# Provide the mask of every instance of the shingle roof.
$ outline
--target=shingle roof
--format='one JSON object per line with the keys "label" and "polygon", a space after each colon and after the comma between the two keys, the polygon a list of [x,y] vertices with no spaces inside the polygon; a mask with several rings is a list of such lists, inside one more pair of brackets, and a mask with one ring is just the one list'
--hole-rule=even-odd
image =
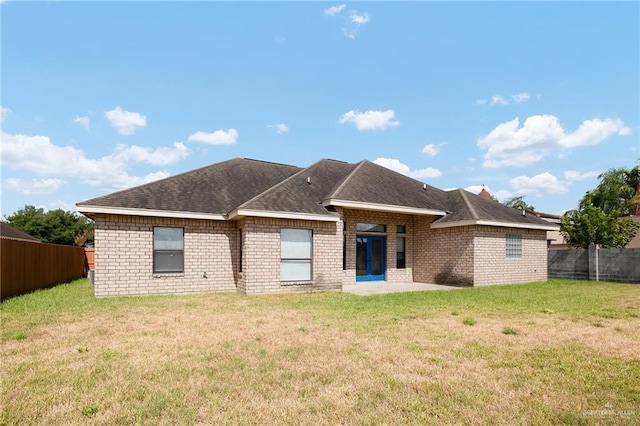
{"label": "shingle roof", "polygon": [[249,201],[238,207],[238,209],[256,210],[331,215],[329,211],[321,205],[325,195],[346,175],[354,169],[355,165],[335,160],[323,159],[304,169]]}
{"label": "shingle roof", "polygon": [[8,224],[4,222],[0,222],[0,237],[3,238],[22,240],[29,241],[37,242],[41,242],[40,240],[22,231],[16,229],[12,227]]}
{"label": "shingle roof", "polygon": [[434,226],[456,226],[480,222],[544,229],[554,226],[532,214],[522,215],[520,211],[463,190],[444,191],[365,160],[356,164],[324,159],[304,169],[298,167],[255,160],[237,158],[140,186],[78,203],[78,211],[92,213],[119,208],[145,215],[168,212],[184,215],[214,214],[227,219],[237,216],[266,214],[285,217],[282,213],[297,215],[322,215],[321,221],[336,215],[324,206],[345,206],[353,208],[368,208],[393,211],[444,216],[434,222]]}
{"label": "shingle roof", "polygon": [[364,160],[356,165],[354,169],[326,195],[325,199],[332,199],[398,206],[410,207],[446,211],[447,207],[445,192],[371,162]]}
{"label": "shingle roof", "polygon": [[450,213],[433,223],[440,224],[468,221],[486,221],[508,223],[512,223],[522,225],[532,225],[549,226],[549,222],[543,220],[530,213],[523,215],[521,211],[494,201],[461,189],[446,192]]}
{"label": "shingle roof", "polygon": [[137,209],[226,214],[238,206],[301,170],[299,167],[248,159],[236,158],[140,186],[77,203],[80,211],[83,205]]}

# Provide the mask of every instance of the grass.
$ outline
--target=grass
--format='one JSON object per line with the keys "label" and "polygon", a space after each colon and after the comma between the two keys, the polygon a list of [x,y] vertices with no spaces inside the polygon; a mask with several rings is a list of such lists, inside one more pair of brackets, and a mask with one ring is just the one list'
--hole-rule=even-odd
{"label": "grass", "polygon": [[336,293],[248,297],[230,294],[95,299],[86,279],[4,301],[0,306],[2,352],[0,410],[0,424],[353,424],[640,424],[640,285],[559,280],[523,285],[417,293],[402,293],[365,297]]}

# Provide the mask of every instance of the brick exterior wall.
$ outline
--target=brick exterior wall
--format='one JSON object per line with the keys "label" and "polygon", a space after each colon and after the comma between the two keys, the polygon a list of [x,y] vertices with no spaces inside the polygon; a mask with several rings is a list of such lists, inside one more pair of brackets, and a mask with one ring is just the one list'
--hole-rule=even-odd
{"label": "brick exterior wall", "polygon": [[[497,284],[521,283],[547,280],[547,248],[545,231],[481,226],[475,226],[435,229],[429,228],[430,219],[420,217],[416,222],[416,260],[414,266],[414,281],[419,282],[466,286],[483,286]],[[506,258],[506,234],[518,234],[522,236],[522,258]]]}
{"label": "brick exterior wall", "polygon": [[[474,227],[475,238],[474,247],[474,267],[475,273],[474,286],[483,286],[497,284],[504,284],[534,282],[547,280],[547,244],[545,231],[511,228],[496,228],[484,227]],[[522,236],[522,258],[506,258],[506,234],[518,234]]]}
{"label": "brick exterior wall", "polygon": [[418,282],[470,286],[474,285],[474,235],[472,227],[460,227],[437,229],[431,229],[430,224],[435,217],[421,217],[416,219],[415,231],[416,235],[414,248],[416,259],[414,265],[414,281]]}
{"label": "brick exterior wall", "polygon": [[[95,219],[95,261],[94,290],[97,297],[124,295],[186,293],[198,293],[212,291],[236,291],[234,276],[238,268],[237,248],[238,236],[235,222],[129,216],[97,215]],[[184,273],[153,274],[153,226],[184,227]]]}
{"label": "brick exterior wall", "polygon": [[[299,220],[272,219],[252,217],[242,220],[239,227],[242,231],[244,241],[243,250],[243,271],[239,280],[239,290],[247,294],[278,293],[305,292],[323,290],[341,289],[342,283],[342,222],[323,222]],[[312,253],[312,280],[300,282],[280,282],[280,256],[281,250],[280,233],[283,228],[311,229],[313,234]]]}
{"label": "brick exterior wall", "polygon": [[[344,284],[355,284],[356,235],[382,235],[386,237],[386,281],[390,283],[414,282],[480,286],[496,284],[542,281],[547,280],[547,252],[545,231],[477,226],[437,229],[430,228],[433,217],[344,209],[337,209],[347,226],[343,231],[343,222],[324,222],[250,217],[237,221],[220,221],[109,215],[100,214],[95,217],[95,295],[99,297],[123,295],[194,293],[217,291],[235,291],[247,294],[303,292],[338,289]],[[282,228],[312,229],[313,233],[312,280],[307,282],[280,282],[280,232]],[[153,226],[184,227],[184,273],[153,274]],[[506,258],[506,233],[522,234],[522,258]],[[406,269],[398,269],[396,262],[396,239],[399,235],[405,238]],[[380,223],[386,225],[386,233],[356,232],[356,223]],[[343,239],[346,235],[346,267],[343,271]],[[396,225],[405,225],[406,234],[396,234]]]}

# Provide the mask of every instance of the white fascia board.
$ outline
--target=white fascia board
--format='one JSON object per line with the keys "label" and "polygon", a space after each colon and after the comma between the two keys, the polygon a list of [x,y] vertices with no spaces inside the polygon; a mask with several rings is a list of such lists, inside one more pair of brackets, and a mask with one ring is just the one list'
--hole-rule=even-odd
{"label": "white fascia board", "polygon": [[431,223],[430,227],[435,229],[468,226],[488,226],[497,227],[514,228],[529,229],[551,231],[555,231],[560,229],[560,227],[556,225],[544,225],[524,223],[517,223],[481,220],[465,220],[461,221],[440,223]]}
{"label": "white fascia board", "polygon": [[260,217],[282,219],[307,220],[312,221],[317,221],[336,222],[340,221],[340,217],[336,215],[325,215],[305,213],[270,211],[242,209],[231,211],[228,216],[229,220],[238,217]]}
{"label": "white fascia board", "polygon": [[78,205],[77,208],[78,212],[83,213],[96,213],[117,215],[138,216],[155,217],[174,218],[195,219],[218,220],[225,220],[224,216],[220,214],[193,212],[174,211],[162,210],[111,207],[84,205]]}
{"label": "white fascia board", "polygon": [[323,201],[322,206],[334,206],[354,209],[365,210],[391,212],[396,213],[417,215],[440,216],[444,216],[448,213],[446,211],[403,206],[381,204],[364,202],[339,200],[337,199],[330,199]]}

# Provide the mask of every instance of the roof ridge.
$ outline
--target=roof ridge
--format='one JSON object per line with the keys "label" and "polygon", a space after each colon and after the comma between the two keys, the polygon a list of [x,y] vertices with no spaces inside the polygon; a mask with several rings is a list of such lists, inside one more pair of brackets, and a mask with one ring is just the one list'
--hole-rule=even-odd
{"label": "roof ridge", "polygon": [[459,192],[464,201],[466,206],[470,212],[474,220],[478,220],[479,218],[478,214],[477,213],[469,200],[466,195],[464,190],[462,189],[458,189]]}
{"label": "roof ridge", "polygon": [[[336,185],[335,189],[331,190],[328,194],[324,196],[324,200],[332,198],[333,195],[337,193],[345,186],[347,182],[355,173],[358,169],[362,167],[366,160],[361,160],[360,162],[356,163],[355,167],[345,176],[341,182],[340,182]],[[346,163],[349,164],[351,163]]]}
{"label": "roof ridge", "polygon": [[254,201],[270,192],[274,191],[278,188],[307,170],[325,160],[326,159],[321,159],[307,167],[302,169],[285,179],[274,185],[238,206],[230,211],[237,210],[248,205]]}
{"label": "roof ridge", "polygon": [[295,165],[277,162],[270,161],[258,159],[243,157],[239,158],[235,158],[237,159],[241,159],[249,161],[259,162],[269,164],[291,167],[300,168],[300,167]]}

